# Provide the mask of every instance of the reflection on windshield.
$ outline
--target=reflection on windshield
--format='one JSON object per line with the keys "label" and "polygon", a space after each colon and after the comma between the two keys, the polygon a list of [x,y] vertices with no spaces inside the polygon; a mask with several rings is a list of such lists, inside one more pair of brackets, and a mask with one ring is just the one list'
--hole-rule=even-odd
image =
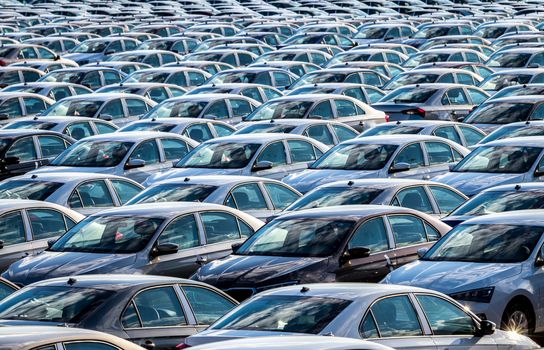
{"label": "reflection on windshield", "polygon": [[75,144],[59,155],[50,165],[56,166],[96,167],[110,167],[115,166],[121,162],[133,144],[132,142],[100,141],[82,141]]}
{"label": "reflection on windshield", "polygon": [[497,213],[508,211],[513,211],[531,209],[540,209],[544,208],[544,191],[526,191],[516,192],[494,191],[488,191],[478,194],[472,198],[449,215],[452,216],[461,216],[459,215],[476,216]]}
{"label": "reflection on windshield", "polygon": [[494,173],[524,173],[530,170],[541,152],[543,148],[537,147],[511,146],[482,146],[477,148],[462,160],[452,171],[457,172],[471,172]]}
{"label": "reflection on windshield", "polygon": [[400,89],[397,89],[388,94],[381,99],[380,102],[388,102],[392,101],[395,103],[423,103],[429,99],[437,90],[435,89],[417,87],[419,88],[408,87]]}
{"label": "reflection on windshield", "polygon": [[353,188],[335,187],[324,187],[310,192],[296,201],[292,205],[285,209],[285,211],[291,211],[316,208],[343,205],[358,205],[371,204],[374,199],[384,191],[380,189],[357,187]]}
{"label": "reflection on windshield", "polygon": [[195,118],[199,117],[203,110],[208,105],[208,101],[189,101],[185,102],[181,101],[165,101],[152,109],[145,117],[146,119],[153,118]]}
{"label": "reflection on windshield", "polygon": [[437,80],[439,76],[435,74],[401,74],[394,78],[384,86],[384,89],[395,89],[398,87],[406,85],[420,84],[429,83],[433,83]]}
{"label": "reflection on windshield", "polygon": [[159,83],[164,83],[171,74],[167,72],[135,72],[125,79],[125,83],[135,83],[139,82],[144,83],[148,82]]}
{"label": "reflection on windshield", "polygon": [[260,146],[260,144],[226,143],[211,143],[209,144],[203,144],[199,146],[192,151],[179,162],[175,167],[192,168],[219,168],[232,169],[243,168],[248,165],[251,160]]}
{"label": "reflection on windshield", "polygon": [[161,184],[154,186],[148,188],[136,196],[127,203],[128,205],[132,204],[143,203],[170,202],[184,201],[189,202],[203,202],[211,193],[217,189],[217,186],[197,184]]}
{"label": "reflection on windshield", "polygon": [[396,125],[389,125],[385,124],[382,126],[377,126],[366,131],[360,137],[374,136],[379,135],[407,134],[417,134],[424,129],[421,127],[410,126]]}
{"label": "reflection on windshield", "polygon": [[491,102],[483,105],[477,109],[467,118],[466,122],[469,123],[494,124],[507,124],[509,123],[525,121],[529,119],[530,113],[533,107],[533,103],[495,103]]}
{"label": "reflection on windshield", "polygon": [[48,110],[44,112],[44,115],[57,116],[73,116],[90,117],[88,118],[94,117],[97,112],[100,108],[104,101],[96,101],[74,100],[68,100],[66,101],[60,101],[51,106]]}
{"label": "reflection on windshield", "polygon": [[518,74],[514,75],[510,74],[502,74],[498,75],[492,75],[487,78],[482,83],[479,87],[485,90],[497,91],[509,86],[524,84],[528,84],[533,76],[529,75],[524,75]]}
{"label": "reflection on windshield", "polygon": [[509,53],[498,53],[490,58],[486,65],[490,67],[513,68],[517,68],[524,67],[527,63],[532,54],[525,53]]}
{"label": "reflection on windshield", "polygon": [[378,170],[383,168],[387,163],[397,148],[397,145],[363,144],[341,144],[336,146],[312,164],[311,169],[332,169],[355,170]]}
{"label": "reflection on windshield", "polygon": [[38,200],[42,201],[46,199],[64,184],[61,183],[42,181],[20,180],[13,180],[0,183],[0,199],[23,199]]}
{"label": "reflection on windshield", "polygon": [[312,106],[313,102],[305,101],[279,101],[277,102],[268,102],[256,109],[254,113],[248,115],[246,119],[254,121],[259,120],[284,119],[303,119],[310,107]]}
{"label": "reflection on windshield", "polygon": [[104,41],[84,41],[78,46],[74,48],[73,52],[76,53],[99,53],[103,52],[106,48],[108,42]]}

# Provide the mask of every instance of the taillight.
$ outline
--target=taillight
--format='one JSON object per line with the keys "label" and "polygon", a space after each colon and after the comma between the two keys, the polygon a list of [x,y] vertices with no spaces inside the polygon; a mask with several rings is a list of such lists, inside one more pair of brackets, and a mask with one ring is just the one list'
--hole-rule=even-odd
{"label": "taillight", "polygon": [[184,343],[181,343],[177,345],[176,348],[177,349],[183,349],[190,348],[191,346]]}
{"label": "taillight", "polygon": [[418,115],[422,117],[424,117],[426,112],[421,108],[417,108],[413,109],[410,109],[402,111],[403,114],[414,115]]}
{"label": "taillight", "polygon": [[9,64],[4,60],[0,60],[0,66],[6,66]]}
{"label": "taillight", "polygon": [[389,122],[390,118],[390,116],[386,114],[385,115],[385,121],[388,122]]}

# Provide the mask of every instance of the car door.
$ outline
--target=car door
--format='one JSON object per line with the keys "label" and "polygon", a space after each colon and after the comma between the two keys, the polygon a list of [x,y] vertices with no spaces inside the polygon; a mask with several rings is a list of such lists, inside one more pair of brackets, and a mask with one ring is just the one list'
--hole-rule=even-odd
{"label": "car door", "polygon": [[455,161],[452,149],[447,143],[443,142],[435,141],[430,142],[424,142],[426,152],[428,160],[427,175],[426,179],[430,179],[442,174],[449,172],[449,165]]}
{"label": "car door", "polygon": [[144,189],[140,186],[126,180],[112,179],[108,180],[111,185],[110,189],[113,193],[112,192],[112,196],[116,197],[118,204],[116,202],[116,206],[120,205],[124,205],[131,199],[142,191]]}
{"label": "car door", "polygon": [[322,153],[318,150],[310,143],[306,141],[302,140],[288,140],[287,144],[289,159],[288,173],[291,174],[302,171],[308,168],[308,166],[317,160]]}
{"label": "car door", "polygon": [[37,153],[36,145],[32,136],[28,136],[17,139],[13,142],[5,153],[4,159],[5,165],[6,177],[19,175],[38,168],[40,164]]}
{"label": "car door", "polygon": [[[288,167],[286,148],[284,142],[280,141],[276,141],[269,144],[263,149],[256,159],[252,169],[251,175],[255,176],[271,178],[279,180],[288,175],[289,171],[289,165]],[[260,170],[255,168],[260,162],[270,162],[272,166],[270,169],[264,169]]]}
{"label": "car door", "polygon": [[246,116],[252,112],[254,108],[249,102],[241,98],[229,98],[228,100],[231,108],[232,114],[231,119],[233,123],[237,123],[242,121],[242,118]]}
{"label": "car door", "polygon": [[450,88],[442,97],[441,102],[442,106],[444,106],[442,111],[439,111],[438,119],[445,120],[450,120],[454,121],[463,120],[469,113],[473,106],[467,96],[463,88]]}
{"label": "car door", "polygon": [[424,187],[422,186],[413,186],[401,190],[397,192],[392,201],[390,205],[403,207],[412,209],[420,211],[426,213],[430,215],[439,215],[434,209],[431,201]]}
{"label": "car door", "polygon": [[430,185],[426,186],[428,190],[428,194],[430,192],[438,210],[441,218],[447,215],[466,201],[465,197],[445,187],[437,185]]}
{"label": "car door", "polygon": [[134,98],[124,98],[127,109],[128,117],[128,119],[133,120],[138,120],[142,116],[148,112],[149,108],[145,101],[143,100],[138,99]]}
{"label": "car door", "polygon": [[263,182],[262,186],[265,190],[265,194],[267,194],[272,205],[273,209],[273,214],[277,214],[301,197],[300,193],[295,192],[283,185],[276,183]]}
{"label": "car door", "polygon": [[273,214],[267,202],[258,183],[254,183],[248,183],[237,186],[232,189],[227,196],[224,203],[217,203],[220,204],[224,204],[230,207],[246,212],[251,215],[262,220]]}
{"label": "car door", "polygon": [[359,130],[364,130],[373,126],[374,124],[369,121],[368,123],[365,123],[365,113],[361,108],[357,109],[355,105],[352,101],[339,99],[334,99],[334,106],[336,111],[336,115],[339,121],[344,123],[350,126],[355,127]]}
{"label": "car door", "polygon": [[335,140],[327,125],[325,124],[318,124],[308,127],[303,133],[303,135],[311,138],[331,147],[335,145]]}
{"label": "car door", "polygon": [[99,118],[110,121],[109,119],[116,125],[120,127],[134,120],[129,118],[128,119],[124,109],[123,104],[121,98],[115,98],[104,104],[100,111],[98,115]]}
{"label": "car door", "polygon": [[423,152],[421,148],[421,144],[418,142],[407,145],[397,153],[390,166],[394,167],[400,163],[406,163],[410,165],[410,169],[405,171],[397,172],[390,173],[389,176],[395,178],[403,178],[426,179],[428,178]]}
{"label": "car door", "polygon": [[[393,248],[390,235],[385,225],[382,217],[378,217],[367,220],[356,229],[345,248],[345,255],[341,256],[339,268],[336,272],[336,282],[378,282],[392,270],[393,263],[391,249]],[[369,255],[363,258],[349,259],[349,250],[356,248],[365,248],[369,250]]]}
{"label": "car door", "polygon": [[162,350],[173,349],[182,342],[185,337],[196,333],[196,328],[189,318],[189,314],[184,309],[178,292],[179,288],[176,284],[171,286],[165,286],[155,287],[143,290],[136,294],[126,307],[121,317],[121,325],[129,340],[141,346],[155,350]]}
{"label": "car door", "polygon": [[89,122],[75,122],[77,123],[72,123],[67,126],[64,130],[63,133],[64,133],[73,138],[77,140],[79,140],[86,137],[92,136],[95,134]]}
{"label": "car door", "polygon": [[40,113],[45,110],[48,106],[43,99],[39,98],[29,97],[23,97],[23,105],[25,109],[25,115],[30,116],[30,115],[34,115]]}
{"label": "car door", "polygon": [[[160,171],[163,165],[161,162],[159,148],[156,139],[152,139],[141,142],[137,147],[136,146],[129,156],[127,163],[131,162],[133,160],[143,160],[146,164],[143,166],[130,169],[125,169],[123,175],[137,182],[141,183],[152,174]],[[172,167],[172,163],[168,162],[170,167]]]}
{"label": "car door", "polygon": [[159,139],[164,160],[160,169],[162,171],[169,169],[192,150],[190,146],[186,142],[182,140],[171,138],[163,138]]}
{"label": "car door", "polygon": [[68,207],[85,215],[89,215],[95,212],[109,208],[114,207],[115,204],[108,186],[104,180],[95,180],[91,181],[87,181],[80,184],[73,190],[68,199]]}
{"label": "car door", "polygon": [[74,223],[70,219],[66,221],[66,217],[60,212],[56,210],[44,208],[38,208],[36,209],[29,209],[25,210],[26,215],[29,223],[32,240],[31,244],[33,253],[36,254],[47,248],[47,241],[51,239],[56,239],[65,233],[68,229],[72,227]]}
{"label": "car door", "polygon": [[21,210],[14,210],[0,215],[0,239],[3,243],[3,247],[0,251],[0,269],[3,271],[7,269],[10,264],[29,255],[32,251],[32,245],[30,241],[30,233],[27,228],[26,218],[24,218]]}
{"label": "car door", "polygon": [[39,166],[47,165],[55,158],[66,149],[69,145],[65,140],[60,137],[52,135],[40,135],[37,136],[41,157],[40,155]]}
{"label": "car door", "polygon": [[436,346],[437,350],[467,350],[471,349],[486,350],[492,350],[499,349],[492,335],[478,336],[477,333],[478,328],[474,319],[458,306],[443,298],[433,295],[417,293],[415,297],[428,322],[432,332],[432,339]]}

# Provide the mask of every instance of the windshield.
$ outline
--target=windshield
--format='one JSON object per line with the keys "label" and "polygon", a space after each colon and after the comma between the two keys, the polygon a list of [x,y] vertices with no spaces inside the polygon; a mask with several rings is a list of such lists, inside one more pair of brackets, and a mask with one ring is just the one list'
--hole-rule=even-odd
{"label": "windshield", "polygon": [[467,118],[466,122],[476,124],[505,124],[529,120],[531,109],[532,111],[534,105],[531,103],[503,103],[492,102],[484,104],[478,108]]}
{"label": "windshield", "polygon": [[509,86],[524,84],[528,84],[532,78],[532,75],[528,75],[518,74],[514,75],[510,74],[500,74],[498,75],[492,75],[487,78],[481,83],[480,88],[485,89],[483,90],[497,91]]}
{"label": "windshield", "polygon": [[372,128],[364,132],[360,137],[364,137],[380,135],[406,134],[417,134],[423,130],[423,127],[408,126],[397,124],[390,125],[388,122],[387,124],[383,124]]}
{"label": "windshield", "polygon": [[384,37],[389,28],[379,27],[371,27],[369,28],[364,28],[360,31],[353,37],[356,39],[380,39]]}
{"label": "windshield", "polygon": [[145,114],[145,119],[154,118],[195,118],[199,117],[203,110],[208,105],[208,101],[166,101],[154,107],[146,116]]}
{"label": "windshield", "polygon": [[308,110],[313,104],[313,102],[307,101],[272,101],[264,104],[259,107],[252,113],[246,117],[246,120],[257,121],[255,120],[287,119],[300,119],[304,118]]}
{"label": "windshield", "polygon": [[228,169],[234,169],[243,168],[247,166],[261,145],[259,144],[249,144],[229,142],[227,143],[215,143],[203,144],[197,147],[177,163],[175,167],[184,168],[205,168]]}
{"label": "windshield", "polygon": [[292,131],[297,126],[289,125],[284,125],[273,123],[268,124],[255,124],[249,125],[240,130],[235,134],[242,134],[263,133],[288,133]]}
{"label": "windshield", "polygon": [[344,73],[325,72],[317,72],[315,73],[309,73],[305,75],[301,78],[295,82],[291,88],[297,87],[305,85],[309,85],[325,83],[339,83],[344,82],[348,74]]}
{"label": "windshield", "polygon": [[86,218],[71,229],[56,242],[49,250],[55,252],[79,252],[113,254],[125,254],[140,252],[148,243],[164,220],[159,218],[155,218],[132,216],[96,216]]}
{"label": "windshield", "polygon": [[231,72],[223,72],[225,73],[220,73],[214,76],[207,84],[211,84],[234,83],[253,83],[256,79],[257,75],[256,73],[244,72],[235,73]]}
{"label": "windshield", "polygon": [[44,112],[44,115],[55,116],[72,116],[93,117],[98,111],[103,103],[103,101],[75,100],[66,100],[57,102]]}
{"label": "windshield", "polygon": [[219,187],[217,186],[198,184],[162,184],[150,187],[137,195],[128,202],[127,205],[142,203],[169,202],[185,201],[188,202],[202,202],[213,192]]}
{"label": "windshield", "polygon": [[103,52],[106,48],[109,42],[105,41],[84,41],[78,46],[74,48],[72,52],[77,53],[99,53]]}
{"label": "windshield", "polygon": [[237,255],[251,255],[272,256],[295,257],[326,257],[331,256],[336,253],[347,238],[355,225],[355,221],[351,220],[336,219],[290,219],[282,220],[281,217],[266,225],[259,230],[245,242],[236,252]]}
{"label": "windshield", "polygon": [[519,225],[489,224],[471,225],[463,224],[454,228],[442,239],[435,244],[421,260],[442,261],[454,261],[488,263],[515,263],[527,260],[544,231],[544,227]]}
{"label": "windshield", "polygon": [[367,61],[371,58],[371,54],[365,53],[358,53],[354,52],[352,53],[342,53],[334,57],[328,62],[328,66],[331,66],[338,63],[346,62]]}
{"label": "windshield", "polygon": [[55,123],[39,121],[21,121],[17,122],[14,122],[4,127],[4,129],[34,129],[49,130],[56,126],[57,124]]}
{"label": "windshield", "polygon": [[56,166],[95,167],[111,167],[115,166],[121,162],[133,144],[132,142],[104,141],[80,141],[67,149],[56,158],[50,165]]}
{"label": "windshield", "polygon": [[393,101],[395,103],[423,103],[427,101],[437,90],[432,88],[425,88],[417,87],[419,88],[409,87],[400,88],[393,91],[382,98],[379,102],[389,102]]}
{"label": "windshield", "polygon": [[50,82],[63,82],[70,83],[79,84],[85,73],[80,71],[53,71],[39,79],[39,81]]}
{"label": "windshield", "polygon": [[0,183],[0,199],[23,199],[38,200],[42,201],[45,200],[59,188],[63,185],[62,183],[43,181],[21,180],[8,180]]}
{"label": "windshield", "polygon": [[174,124],[168,124],[149,122],[138,122],[136,123],[130,124],[126,126],[119,130],[119,132],[138,131],[151,131],[168,132],[172,130],[175,126]]}
{"label": "windshield", "polygon": [[450,56],[450,53],[441,53],[421,52],[423,53],[416,54],[403,63],[403,66],[408,67],[415,67],[422,64],[436,62],[443,62],[447,61]]}
{"label": "windshield", "polygon": [[359,187],[325,187],[312,191],[299,199],[287,208],[284,211],[291,211],[341,205],[358,205],[371,204],[373,200],[384,191],[380,189]]}
{"label": "windshield", "polygon": [[519,85],[521,86],[517,86],[501,90],[492,96],[494,99],[502,97],[513,96],[540,95],[544,95],[544,87],[538,86],[523,86]]}
{"label": "windshield", "polygon": [[428,83],[434,83],[438,79],[439,75],[435,74],[418,74],[411,73],[398,75],[390,81],[384,86],[384,89],[395,89],[402,86],[407,85],[421,84]]}
{"label": "windshield", "polygon": [[421,39],[426,39],[440,36],[444,36],[447,35],[451,27],[450,26],[446,26],[444,27],[430,27],[424,28],[417,32],[414,36],[414,38]]}
{"label": "windshield", "polygon": [[514,192],[498,191],[486,191],[475,196],[451,213],[450,216],[475,216],[484,215],[509,211],[513,211],[531,209],[540,209],[544,208],[544,191],[518,191]]}
{"label": "windshield", "polygon": [[524,173],[530,170],[541,152],[542,148],[538,147],[520,146],[484,146],[479,147],[474,150],[459,163],[452,171],[457,172],[471,172],[494,173]]}
{"label": "windshield", "polygon": [[125,79],[124,82],[129,83],[133,83],[140,82],[144,83],[147,82],[160,83],[164,83],[171,74],[167,72],[135,72]]}
{"label": "windshield", "polygon": [[[500,139],[509,138],[511,133],[515,133],[519,129],[526,128],[523,126],[519,125],[515,126],[511,125],[506,125],[497,129],[491,133],[489,134],[479,142],[479,144],[483,144],[496,140]],[[543,129],[543,133],[544,135],[544,131]]]}
{"label": "windshield", "polygon": [[74,288],[70,286],[54,287],[56,286],[41,286],[39,287],[27,287],[15,293],[3,300],[0,309],[0,319],[68,323],[78,323],[90,312],[97,308],[110,297],[112,296],[114,292],[105,290],[84,288]]}
{"label": "windshield", "polygon": [[288,332],[294,333],[317,334],[338,316],[352,302],[347,300],[332,298],[320,297],[286,296],[274,295],[268,296],[257,297],[248,302],[243,304],[230,314],[220,320],[211,327],[211,329],[223,329],[242,330]]}
{"label": "windshield", "polygon": [[296,56],[296,54],[295,53],[283,52],[271,52],[273,53],[265,54],[263,55],[256,60],[255,63],[260,63],[270,61],[294,61]]}
{"label": "windshield", "polygon": [[518,68],[525,67],[527,63],[531,56],[531,54],[527,53],[512,53],[505,52],[501,53],[497,53],[491,56],[490,58],[486,63],[486,65],[492,68],[500,67],[503,68]]}
{"label": "windshield", "polygon": [[392,156],[398,146],[394,145],[368,144],[340,144],[333,148],[311,165],[310,169],[330,169],[353,170],[378,170],[383,168]]}

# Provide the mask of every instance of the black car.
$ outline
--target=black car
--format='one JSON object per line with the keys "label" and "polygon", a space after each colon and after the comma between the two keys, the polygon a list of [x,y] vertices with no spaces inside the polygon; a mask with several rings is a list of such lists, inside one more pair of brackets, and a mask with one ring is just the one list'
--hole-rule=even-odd
{"label": "black car", "polygon": [[60,133],[43,130],[21,129],[13,129],[11,130],[0,130],[0,180],[10,177],[23,174],[27,172],[48,164],[53,159],[76,141],[72,138]]}
{"label": "black car", "polygon": [[30,285],[14,293],[0,302],[0,326],[56,325],[97,330],[129,340],[146,348],[155,350],[174,349],[188,336],[196,333],[206,328],[237,305],[236,301],[220,291],[205,284],[183,279],[145,275],[88,275],[52,279]]}

